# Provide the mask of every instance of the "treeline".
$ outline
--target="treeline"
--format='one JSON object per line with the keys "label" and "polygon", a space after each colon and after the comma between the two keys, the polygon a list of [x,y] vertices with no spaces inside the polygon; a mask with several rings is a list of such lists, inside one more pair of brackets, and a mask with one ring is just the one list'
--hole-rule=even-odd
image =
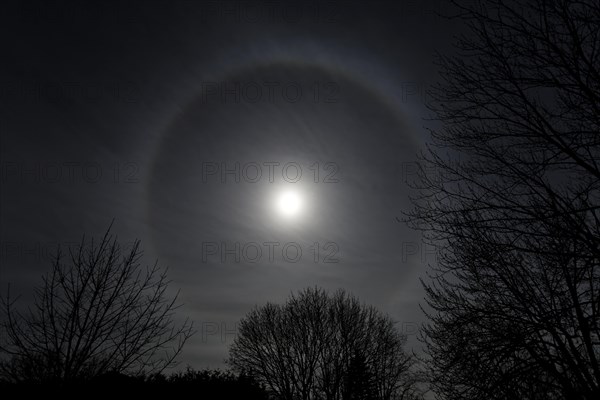
{"label": "treeline", "polygon": [[266,389],[250,376],[217,369],[196,370],[189,367],[185,370],[170,374],[139,375],[135,376],[116,372],[109,372],[87,379],[74,380],[68,383],[61,381],[38,383],[33,384],[27,381],[16,382],[7,380],[0,381],[0,387],[3,393],[42,393],[46,396],[52,394],[88,394],[125,393],[130,392],[139,395],[155,396],[164,394],[185,393],[197,394],[201,397],[222,398],[241,398],[251,400],[265,400],[269,398]]}
{"label": "treeline", "polygon": [[131,249],[125,250],[108,229],[101,241],[83,241],[65,256],[59,251],[50,270],[35,289],[33,305],[22,311],[9,292],[0,298],[0,378],[7,390],[24,388],[28,391],[91,392],[112,393],[119,390],[153,395],[181,390],[229,398],[262,399],[270,395],[283,400],[312,399],[350,399],[373,400],[412,399],[421,396],[413,369],[416,359],[405,350],[406,336],[399,331],[390,317],[341,289],[333,294],[319,288],[308,288],[290,296],[284,304],[269,303],[253,308],[241,322],[239,333],[231,347],[227,361],[231,372],[186,370],[169,376],[163,373],[175,366],[184,344],[195,332],[191,321],[177,323],[173,315],[179,306],[176,297],[168,297],[166,272],[156,265],[144,268],[141,263],[142,253],[137,240]]}

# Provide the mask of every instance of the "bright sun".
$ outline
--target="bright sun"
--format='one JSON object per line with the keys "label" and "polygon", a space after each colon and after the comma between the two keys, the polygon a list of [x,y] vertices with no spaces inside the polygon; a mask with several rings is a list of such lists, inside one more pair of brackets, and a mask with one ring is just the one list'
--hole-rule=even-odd
{"label": "bright sun", "polygon": [[277,203],[277,207],[280,213],[286,217],[290,217],[294,216],[298,214],[302,207],[302,200],[300,196],[296,192],[292,191],[287,191],[280,194]]}

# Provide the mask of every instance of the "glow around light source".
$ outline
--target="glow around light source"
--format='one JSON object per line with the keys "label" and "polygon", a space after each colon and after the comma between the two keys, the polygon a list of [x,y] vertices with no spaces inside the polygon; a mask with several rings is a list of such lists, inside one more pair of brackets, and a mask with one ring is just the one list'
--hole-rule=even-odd
{"label": "glow around light source", "polygon": [[287,217],[292,217],[296,215],[301,211],[302,205],[302,200],[298,193],[294,191],[285,191],[279,195],[277,202],[277,207],[279,212],[283,215]]}

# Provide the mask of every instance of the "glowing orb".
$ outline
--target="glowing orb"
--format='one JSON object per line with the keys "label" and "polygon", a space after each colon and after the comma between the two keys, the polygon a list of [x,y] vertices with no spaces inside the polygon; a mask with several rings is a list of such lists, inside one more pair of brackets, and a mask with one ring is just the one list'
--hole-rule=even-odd
{"label": "glowing orb", "polygon": [[301,211],[302,205],[302,200],[300,196],[296,192],[292,191],[288,191],[281,193],[278,199],[277,204],[278,211],[283,215],[287,217],[291,217],[297,215]]}

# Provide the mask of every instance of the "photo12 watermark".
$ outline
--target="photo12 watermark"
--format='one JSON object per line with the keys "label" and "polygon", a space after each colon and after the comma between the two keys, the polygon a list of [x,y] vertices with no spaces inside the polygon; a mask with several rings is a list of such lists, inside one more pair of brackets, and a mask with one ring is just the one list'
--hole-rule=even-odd
{"label": "photo12 watermark", "polygon": [[411,161],[409,162],[402,162],[396,169],[396,179],[398,179],[402,182],[412,186],[418,186],[426,181],[437,183],[441,182],[443,170],[438,166],[429,162],[417,161]]}
{"label": "photo12 watermark", "polygon": [[248,103],[252,104],[263,103],[275,104],[280,103],[297,103],[304,100],[314,103],[338,103],[340,99],[341,87],[337,82],[331,81],[321,82],[315,81],[307,85],[296,81],[247,81],[243,82],[235,81],[203,81],[201,85],[201,95],[200,99],[203,104],[231,104]]}
{"label": "photo12 watermark", "polygon": [[[216,342],[224,344],[232,343],[239,335],[240,324],[241,323],[221,320],[210,320],[206,321],[200,321],[198,330],[201,342],[203,343]],[[417,322],[409,321],[395,321],[395,326],[399,333],[408,337],[419,335],[419,325]]]}
{"label": "photo12 watermark", "polygon": [[33,103],[65,104],[82,103],[97,104],[101,103],[136,104],[141,101],[141,89],[134,81],[106,81],[100,82],[64,81],[53,81],[45,82],[29,80],[22,81],[18,80],[9,81],[0,81],[0,100],[22,103],[35,104]]}
{"label": "photo12 watermark", "polygon": [[234,341],[239,334],[239,322],[217,321],[200,321],[198,331],[202,343],[207,343],[210,341],[217,341],[220,343],[230,343]]}
{"label": "photo12 watermark", "polygon": [[438,262],[440,249],[439,247],[428,244],[421,241],[401,241],[401,259],[402,263],[413,262],[418,259],[420,263],[433,263]]}
{"label": "photo12 watermark", "polygon": [[244,263],[255,264],[260,263],[267,264],[290,263],[294,264],[302,262],[330,264],[339,263],[341,259],[340,248],[336,242],[329,241],[323,242],[314,242],[309,245],[303,245],[294,241],[284,242],[275,241],[257,242],[246,242],[206,241],[201,243],[202,263],[221,264],[233,264]]}
{"label": "photo12 watermark", "polygon": [[103,182],[118,184],[135,184],[140,182],[140,167],[137,162],[129,161],[117,161],[110,163],[103,163],[92,161],[72,160],[68,161],[27,162],[9,161],[0,162],[0,183],[5,184],[95,184]]}
{"label": "photo12 watermark", "polygon": [[229,183],[254,183],[263,182],[274,183],[278,182],[293,183],[304,181],[327,184],[340,182],[339,176],[340,168],[338,164],[334,162],[314,162],[309,164],[290,161],[286,162],[272,161],[253,162],[221,161],[204,161],[201,165],[201,170],[202,183],[216,182],[224,184]]}
{"label": "photo12 watermark", "polygon": [[329,24],[343,22],[347,7],[337,2],[328,0],[322,1],[311,0],[299,2],[293,2],[282,0],[256,1],[236,0],[209,0],[200,2],[199,13],[199,20],[204,22],[217,21],[224,23],[247,24],[259,24],[281,22],[288,24],[306,23]]}
{"label": "photo12 watermark", "polygon": [[[70,252],[77,252],[82,244],[82,240],[64,241],[40,241],[18,240],[0,240],[0,261],[4,264],[13,264],[17,265],[28,264],[34,264],[41,265],[50,264],[55,261],[59,253],[63,256],[68,256]],[[126,252],[134,248],[135,241],[121,242],[121,251]]]}

